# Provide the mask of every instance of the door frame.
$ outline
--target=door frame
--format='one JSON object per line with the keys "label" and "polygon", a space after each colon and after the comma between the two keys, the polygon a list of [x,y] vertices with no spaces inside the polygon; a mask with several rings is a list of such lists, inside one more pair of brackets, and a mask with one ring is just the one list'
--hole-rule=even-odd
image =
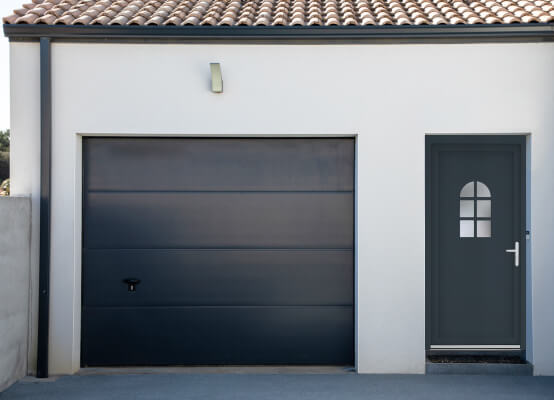
{"label": "door frame", "polygon": [[432,189],[431,185],[432,153],[433,145],[450,144],[502,144],[519,145],[521,162],[520,171],[520,233],[519,237],[520,247],[520,319],[520,334],[521,340],[520,349],[515,351],[505,350],[470,350],[466,351],[456,350],[432,350],[433,354],[446,354],[489,355],[493,354],[500,355],[506,354],[511,355],[517,354],[526,360],[526,281],[527,269],[526,256],[527,252],[526,229],[526,195],[527,189],[526,174],[527,170],[526,157],[526,142],[527,136],[522,134],[514,135],[436,135],[426,134],[425,139],[425,276],[425,348],[427,355],[431,352],[430,348],[431,342],[431,288],[432,252],[432,212],[431,207]]}

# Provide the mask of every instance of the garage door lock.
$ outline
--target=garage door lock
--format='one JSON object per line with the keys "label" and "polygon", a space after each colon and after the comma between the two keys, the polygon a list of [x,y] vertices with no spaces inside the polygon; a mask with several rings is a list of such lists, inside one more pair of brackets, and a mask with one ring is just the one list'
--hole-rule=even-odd
{"label": "garage door lock", "polygon": [[128,285],[128,291],[131,292],[135,292],[136,290],[136,285],[138,285],[141,281],[141,280],[134,278],[127,278],[122,281]]}

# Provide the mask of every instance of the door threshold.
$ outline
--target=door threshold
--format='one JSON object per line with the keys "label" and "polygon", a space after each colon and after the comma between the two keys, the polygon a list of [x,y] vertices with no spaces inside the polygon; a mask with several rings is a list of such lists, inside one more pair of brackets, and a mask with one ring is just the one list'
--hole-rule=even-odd
{"label": "door threshold", "polygon": [[355,373],[355,368],[351,366],[290,366],[286,365],[280,366],[269,366],[262,365],[258,366],[147,366],[125,367],[83,367],[75,374],[80,376],[101,375],[133,375],[156,374],[296,374],[346,374]]}
{"label": "door threshold", "polygon": [[433,362],[427,361],[426,366],[426,374],[439,375],[498,375],[521,376],[533,376],[533,365],[527,362],[519,363],[480,362]]}
{"label": "door threshold", "polygon": [[429,354],[427,357],[427,362],[441,364],[445,363],[462,364],[474,363],[483,364],[525,364],[528,362],[519,354],[506,355],[504,354],[441,354],[440,355],[434,354]]}

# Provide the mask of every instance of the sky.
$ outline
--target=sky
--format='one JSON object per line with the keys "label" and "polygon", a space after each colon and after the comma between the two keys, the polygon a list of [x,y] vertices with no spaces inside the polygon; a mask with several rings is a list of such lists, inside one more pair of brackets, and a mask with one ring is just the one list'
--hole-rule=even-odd
{"label": "sky", "polygon": [[[9,44],[8,39],[3,35],[3,28],[0,34],[0,131],[10,127],[9,114],[10,113],[9,106]],[[0,0],[0,17],[4,17],[11,14],[13,9],[20,8],[22,4],[30,2],[26,0]]]}

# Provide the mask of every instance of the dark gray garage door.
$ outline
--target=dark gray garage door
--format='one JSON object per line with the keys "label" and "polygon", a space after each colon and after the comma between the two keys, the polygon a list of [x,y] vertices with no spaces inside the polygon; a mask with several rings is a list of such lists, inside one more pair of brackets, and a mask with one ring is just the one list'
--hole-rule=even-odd
{"label": "dark gray garage door", "polygon": [[353,189],[354,143],[351,139],[187,139],[88,138],[84,140],[82,365],[285,364],[353,364]]}

